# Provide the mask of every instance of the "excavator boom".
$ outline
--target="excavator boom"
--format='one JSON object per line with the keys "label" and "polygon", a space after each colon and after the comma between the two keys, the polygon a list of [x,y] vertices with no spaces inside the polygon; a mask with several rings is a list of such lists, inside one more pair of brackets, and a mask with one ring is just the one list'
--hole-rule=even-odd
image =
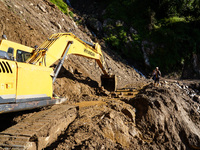
{"label": "excavator boom", "polygon": [[[117,81],[115,75],[110,75],[107,70],[107,69],[101,49],[100,45],[97,43],[90,43],[80,39],[73,34],[71,33],[59,33],[51,35],[43,44],[41,44],[35,51],[32,56],[26,62],[28,63],[44,65],[44,66],[49,67],[53,64],[58,60],[62,60],[63,62],[66,56],[71,54],[86,57],[91,59],[95,59],[97,63],[101,69],[103,73],[101,77],[101,86],[102,86],[109,91],[115,91],[117,85]],[[56,71],[53,72],[55,73],[54,82],[57,75]],[[56,68],[57,72],[59,72],[58,68],[57,70]]]}

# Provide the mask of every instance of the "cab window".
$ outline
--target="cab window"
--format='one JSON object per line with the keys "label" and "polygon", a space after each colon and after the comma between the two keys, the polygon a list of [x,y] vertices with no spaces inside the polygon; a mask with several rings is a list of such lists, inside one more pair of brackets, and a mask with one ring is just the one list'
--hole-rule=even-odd
{"label": "cab window", "polygon": [[9,57],[10,57],[11,60],[13,57],[14,49],[11,47],[9,47],[7,52]]}
{"label": "cab window", "polygon": [[25,62],[30,56],[31,58],[31,53],[23,51],[24,50],[19,50],[18,48],[17,52],[16,57],[17,62]]}

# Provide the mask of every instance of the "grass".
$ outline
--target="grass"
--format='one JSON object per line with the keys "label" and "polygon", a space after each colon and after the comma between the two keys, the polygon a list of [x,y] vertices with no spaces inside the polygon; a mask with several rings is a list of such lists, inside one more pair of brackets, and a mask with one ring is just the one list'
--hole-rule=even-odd
{"label": "grass", "polygon": [[50,2],[51,2],[57,6],[64,14],[68,15],[69,14],[68,9],[68,7],[66,3],[62,0],[50,0]]}

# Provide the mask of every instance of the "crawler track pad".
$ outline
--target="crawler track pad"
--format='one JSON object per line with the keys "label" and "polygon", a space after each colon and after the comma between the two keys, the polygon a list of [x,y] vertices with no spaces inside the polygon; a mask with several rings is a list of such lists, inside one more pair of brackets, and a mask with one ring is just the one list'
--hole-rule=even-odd
{"label": "crawler track pad", "polygon": [[20,150],[41,150],[50,145],[57,139],[62,132],[66,130],[69,125],[69,124],[73,122],[77,116],[78,112],[78,108],[79,107],[71,105],[62,104],[58,105],[55,105],[48,109],[37,112],[28,117],[11,127],[1,132],[0,133],[0,149],[11,150],[15,150],[13,149]]}

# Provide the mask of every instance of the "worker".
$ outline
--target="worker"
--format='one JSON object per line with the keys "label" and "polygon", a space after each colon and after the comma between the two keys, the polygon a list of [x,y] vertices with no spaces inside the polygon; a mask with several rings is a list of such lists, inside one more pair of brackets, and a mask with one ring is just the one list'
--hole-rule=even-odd
{"label": "worker", "polygon": [[156,69],[154,69],[152,74],[152,78],[155,82],[156,74]]}
{"label": "worker", "polygon": [[153,72],[154,88],[156,85],[159,86],[160,82],[161,73],[158,67],[156,67],[156,68]]}

